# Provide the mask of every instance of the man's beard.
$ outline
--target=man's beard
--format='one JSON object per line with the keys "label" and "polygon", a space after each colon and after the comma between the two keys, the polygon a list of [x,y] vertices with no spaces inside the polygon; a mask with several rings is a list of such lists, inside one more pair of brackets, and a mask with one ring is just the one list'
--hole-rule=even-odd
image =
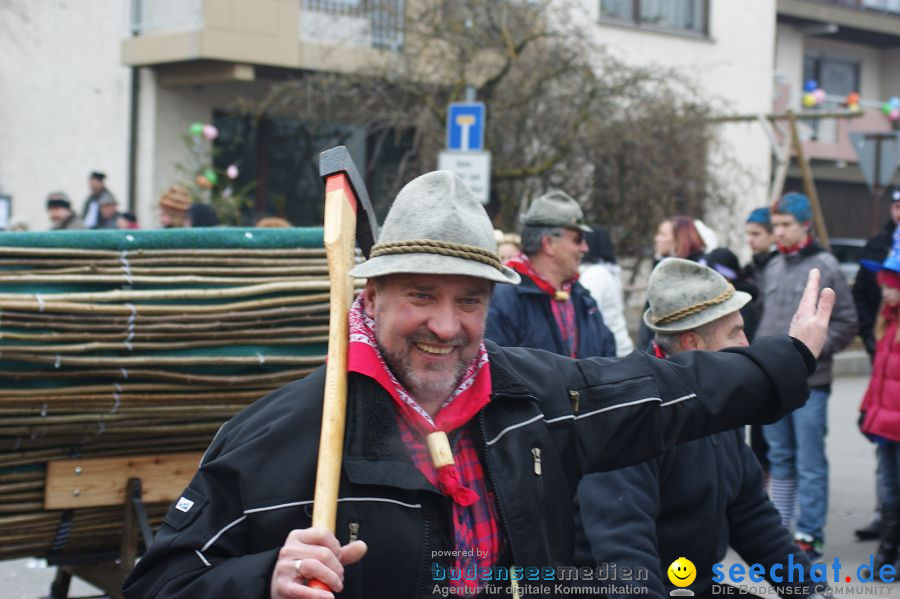
{"label": "man's beard", "polygon": [[[456,389],[471,359],[466,359],[461,356],[459,360],[448,369],[448,365],[432,365],[433,368],[425,367],[433,376],[424,376],[420,373],[416,372],[412,365],[411,352],[417,350],[412,346],[414,342],[431,343],[438,343],[432,338],[426,338],[421,335],[412,336],[407,339],[409,349],[405,352],[388,352],[378,337],[378,333],[376,329],[376,339],[380,351],[388,367],[404,387],[418,401],[434,399],[446,400]],[[457,339],[453,341],[461,346],[466,345],[467,341]]]}

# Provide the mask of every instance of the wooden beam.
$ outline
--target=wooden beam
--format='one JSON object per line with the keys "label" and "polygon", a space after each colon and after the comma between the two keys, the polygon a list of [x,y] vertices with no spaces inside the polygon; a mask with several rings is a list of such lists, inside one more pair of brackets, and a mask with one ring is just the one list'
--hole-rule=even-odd
{"label": "wooden beam", "polygon": [[790,137],[802,174],[804,189],[812,207],[814,224],[819,242],[826,250],[831,251],[830,243],[822,211],[819,202],[813,178],[811,169],[804,153],[801,141],[799,137],[793,112],[789,110],[788,113],[789,117]]}
{"label": "wooden beam", "polygon": [[124,503],[128,478],[140,478],[142,483],[143,499],[145,503],[170,502],[178,498],[197,470],[202,453],[178,453],[119,457],[50,461],[47,465],[45,492],[45,510],[120,505]]}

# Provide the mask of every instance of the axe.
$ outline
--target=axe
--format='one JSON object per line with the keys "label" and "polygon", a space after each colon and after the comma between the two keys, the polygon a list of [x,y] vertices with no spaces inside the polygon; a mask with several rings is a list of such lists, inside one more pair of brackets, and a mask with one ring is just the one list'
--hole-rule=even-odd
{"label": "axe", "polygon": [[[353,296],[353,282],[348,274],[355,261],[355,246],[357,242],[367,259],[378,234],[378,224],[365,186],[345,146],[338,146],[320,153],[320,174],[325,184],[324,241],[329,270],[330,292],[329,332],[322,420],[314,497],[312,526],[322,526],[335,532],[339,481],[342,461],[347,393],[347,357],[349,328],[348,315]],[[330,591],[327,585],[313,579],[309,586]]]}

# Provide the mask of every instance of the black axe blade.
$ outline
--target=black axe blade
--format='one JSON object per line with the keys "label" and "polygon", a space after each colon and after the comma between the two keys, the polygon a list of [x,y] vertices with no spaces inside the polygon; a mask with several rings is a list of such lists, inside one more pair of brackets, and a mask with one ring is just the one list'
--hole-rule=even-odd
{"label": "black axe blade", "polygon": [[321,177],[324,183],[331,176],[342,173],[346,175],[354,193],[357,207],[356,240],[364,255],[369,259],[372,246],[376,243],[379,231],[379,226],[364,182],[356,168],[348,149],[344,146],[337,146],[321,153],[319,168]]}

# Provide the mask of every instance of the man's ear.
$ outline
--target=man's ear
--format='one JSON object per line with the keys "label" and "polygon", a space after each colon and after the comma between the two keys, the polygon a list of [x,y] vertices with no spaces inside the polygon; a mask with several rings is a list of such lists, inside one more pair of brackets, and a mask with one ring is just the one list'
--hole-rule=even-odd
{"label": "man's ear", "polygon": [[549,235],[547,235],[541,238],[541,248],[544,253],[553,256],[555,251],[553,237]]}
{"label": "man's ear", "polygon": [[370,278],[371,279],[367,279],[365,287],[363,291],[364,305],[364,310],[367,316],[374,319],[374,301],[377,293],[376,284],[374,280]]}
{"label": "man's ear", "polygon": [[687,351],[694,350],[701,350],[705,348],[705,345],[700,335],[692,331],[680,333],[679,339],[683,350]]}

